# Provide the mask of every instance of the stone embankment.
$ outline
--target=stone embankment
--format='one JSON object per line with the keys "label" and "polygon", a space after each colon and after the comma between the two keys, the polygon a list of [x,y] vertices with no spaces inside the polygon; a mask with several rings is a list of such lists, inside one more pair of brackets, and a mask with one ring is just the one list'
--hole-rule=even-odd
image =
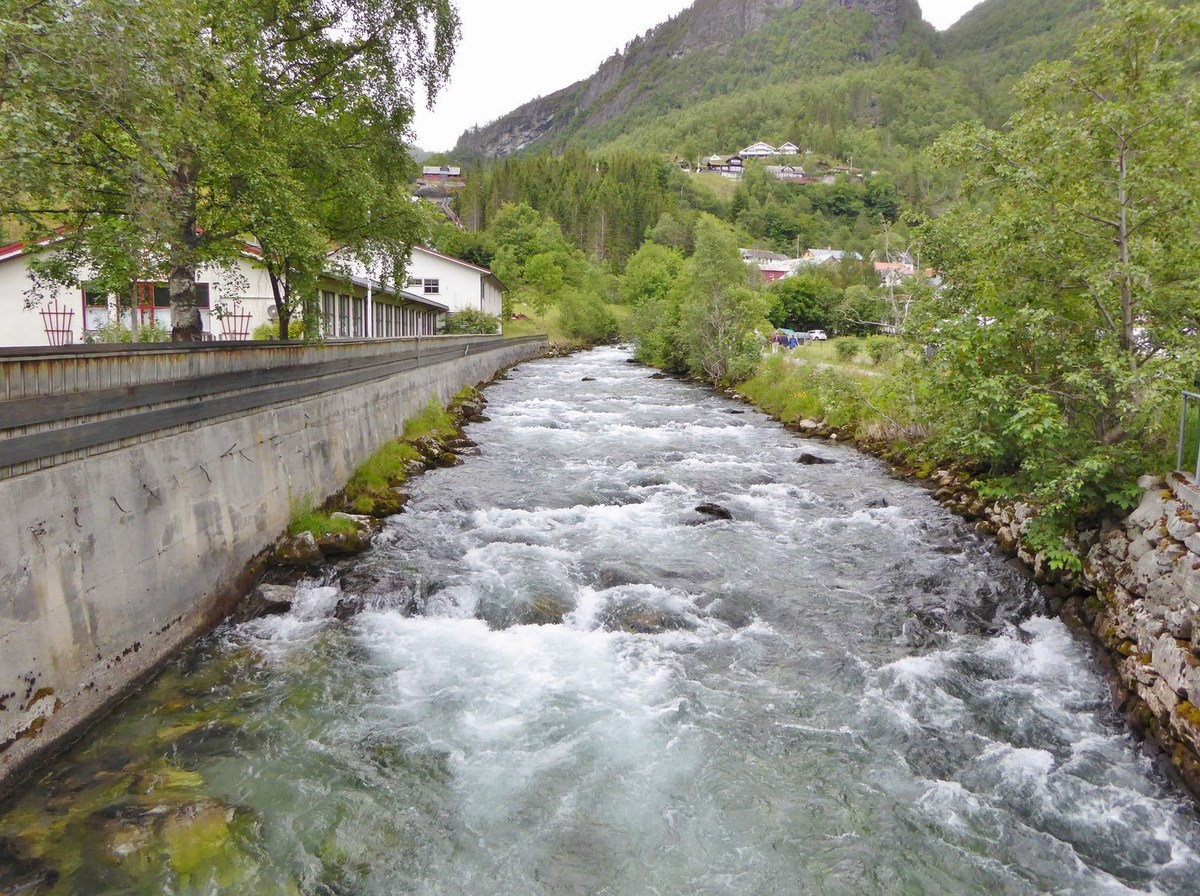
{"label": "stone embankment", "polygon": [[[1142,477],[1143,499],[1126,519],[1110,521],[1098,529],[1079,532],[1070,543],[1082,563],[1079,572],[1054,568],[1026,543],[1025,536],[1036,510],[1029,505],[986,500],[970,485],[975,476],[965,470],[937,470],[929,479],[935,500],[974,524],[977,531],[995,538],[998,549],[1009,556],[1043,588],[1049,610],[1090,641],[1102,668],[1108,673],[1114,703],[1143,742],[1146,751],[1165,772],[1181,780],[1193,797],[1200,802],[1200,489],[1183,474]],[[834,428],[810,419],[788,424],[789,429],[805,436],[845,440],[866,452],[894,462],[887,442],[857,438],[852,430]],[[912,471],[897,466],[897,475],[913,475]]]}

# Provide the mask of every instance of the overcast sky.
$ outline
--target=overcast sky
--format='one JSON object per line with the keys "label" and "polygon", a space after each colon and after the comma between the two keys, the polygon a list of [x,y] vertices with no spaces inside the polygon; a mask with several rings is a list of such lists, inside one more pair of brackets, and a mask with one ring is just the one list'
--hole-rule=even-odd
{"label": "overcast sky", "polygon": [[[692,5],[692,0],[608,0],[600,4],[578,6],[557,0],[521,0],[505,2],[494,0],[454,0],[463,27],[449,84],[439,95],[433,111],[425,110],[422,99],[413,126],[418,147],[433,151],[450,150],[466,128],[487,124],[536,97],[552,93],[594,73],[601,63],[626,43]],[[925,19],[942,31],[981,0],[919,0]]]}

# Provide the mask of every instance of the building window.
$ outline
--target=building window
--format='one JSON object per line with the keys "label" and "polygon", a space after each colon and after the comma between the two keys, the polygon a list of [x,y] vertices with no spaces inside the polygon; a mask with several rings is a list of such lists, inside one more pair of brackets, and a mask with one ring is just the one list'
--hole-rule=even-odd
{"label": "building window", "polygon": [[[170,308],[170,293],[169,286],[162,282],[139,282],[134,285],[134,291],[138,301],[139,307]],[[209,283],[195,283],[196,308],[206,309],[210,307]]]}
{"label": "building window", "polygon": [[336,335],[336,294],[327,290],[321,290],[322,312],[322,334],[327,337],[332,337]]}
{"label": "building window", "polygon": [[435,295],[440,293],[440,281],[436,278],[428,278],[423,281],[423,290],[425,295]]}
{"label": "building window", "polygon": [[345,294],[339,294],[338,299],[338,336],[347,338],[350,334],[350,296]]}
{"label": "building window", "polygon": [[84,303],[85,308],[96,308],[107,309],[108,305],[108,294],[96,285],[91,283],[84,283],[82,287]]}

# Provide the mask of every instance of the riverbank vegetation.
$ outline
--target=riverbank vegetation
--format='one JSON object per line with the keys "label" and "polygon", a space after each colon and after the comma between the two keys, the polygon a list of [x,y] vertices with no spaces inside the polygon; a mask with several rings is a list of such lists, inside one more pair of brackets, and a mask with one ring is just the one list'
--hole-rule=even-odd
{"label": "riverbank vegetation", "polygon": [[[641,361],[723,387],[734,386],[784,419],[815,418],[865,437],[888,439],[921,469],[952,464],[971,472],[984,495],[1029,503],[1040,509],[1029,539],[1051,553],[1071,526],[1130,506],[1138,476],[1173,461],[1176,402],[1200,371],[1200,263],[1200,133],[1192,126],[1200,101],[1195,80],[1198,4],[1107,0],[1066,61],[1039,64],[1020,80],[1004,107],[1009,120],[995,127],[961,109],[920,140],[865,156],[881,166],[801,187],[778,180],[751,160],[739,182],[705,176],[628,148],[513,158],[468,172],[457,210],[478,232],[444,231],[445,249],[492,266],[526,315],[524,327],[555,327],[557,335],[584,343],[630,338]],[[748,247],[792,254],[823,243],[844,250],[838,263],[816,265],[768,285],[751,275],[738,250]],[[797,351],[799,365],[764,359],[770,332],[822,328],[843,338]],[[873,263],[900,257],[917,269],[917,276],[881,288]]]}
{"label": "riverbank vegetation", "polygon": [[[976,120],[953,129],[935,143],[929,159],[962,184],[957,196],[937,209],[917,210],[885,175],[801,193],[749,169],[727,205],[697,200],[695,180],[677,169],[643,181],[658,215],[639,244],[632,230],[602,246],[590,224],[591,254],[576,245],[561,274],[595,301],[628,309],[622,335],[635,341],[638,360],[739,391],[783,419],[813,418],[868,439],[884,439],[919,469],[952,464],[970,471],[983,495],[1030,503],[1040,510],[1030,528],[1029,542],[1063,565],[1079,562],[1061,551],[1061,535],[1073,526],[1131,506],[1138,476],[1173,464],[1178,396],[1200,373],[1200,263],[1200,135],[1190,123],[1200,105],[1192,52],[1200,42],[1195,5],[1109,0],[1068,61],[1037,65],[1016,87],[1017,109],[1003,126],[992,130]],[[802,244],[834,232],[878,258],[917,246],[938,279],[880,289],[871,266],[848,258],[766,286],[748,276],[738,246]],[[796,352],[796,364],[774,359],[759,367],[771,330],[825,328],[844,338]],[[527,256],[510,271],[531,297],[553,278]],[[547,228],[531,207],[494,216],[504,231],[506,218],[567,236],[571,228]],[[592,169],[573,156],[564,165],[585,181]],[[499,182],[516,183],[524,163],[512,162]],[[619,216],[606,219],[609,234],[623,226]],[[575,185],[568,196],[591,195]]]}

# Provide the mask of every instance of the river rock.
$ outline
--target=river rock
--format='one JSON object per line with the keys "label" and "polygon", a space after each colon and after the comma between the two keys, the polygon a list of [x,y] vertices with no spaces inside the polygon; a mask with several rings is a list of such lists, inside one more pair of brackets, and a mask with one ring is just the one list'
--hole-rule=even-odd
{"label": "river rock", "polygon": [[1172,725],[1189,744],[1193,751],[1200,752],[1200,708],[1194,703],[1190,701],[1184,701],[1178,705],[1171,719]]}
{"label": "river rock", "polygon": [[1177,502],[1170,502],[1166,517],[1166,530],[1168,535],[1180,542],[1185,542],[1191,536],[1200,531],[1195,518],[1189,508],[1184,508]]}
{"label": "river rock", "polygon": [[1141,694],[1150,710],[1162,726],[1168,725],[1172,714],[1180,702],[1177,692],[1161,677],[1154,681],[1148,689],[1144,689]]}
{"label": "river rock", "polygon": [[696,505],[695,510],[700,513],[717,519],[732,520],[732,514],[729,510],[722,506],[714,503],[707,502]]}
{"label": "river rock", "polygon": [[411,445],[420,453],[427,463],[436,463],[437,457],[446,451],[446,446],[443,442],[431,435],[427,435],[414,440]]}
{"label": "river rock", "polygon": [[34,857],[31,845],[23,839],[15,837],[0,837],[0,893],[25,894],[42,893],[55,884],[59,877],[59,873],[48,865],[45,861]]}
{"label": "river rock", "polygon": [[1166,512],[1164,491],[1156,489],[1145,492],[1139,506],[1126,519],[1127,526],[1131,526],[1142,530],[1146,530],[1156,526],[1165,518]]}
{"label": "river rock", "polygon": [[316,540],[317,546],[326,557],[354,555],[366,551],[370,545],[370,532],[361,528],[353,532],[335,532],[321,535]]}
{"label": "river rock", "polygon": [[515,623],[522,625],[557,625],[562,623],[565,616],[574,609],[570,603],[557,595],[545,594],[531,600],[515,610]]}
{"label": "river rock", "polygon": [[586,376],[581,379],[581,382],[596,382],[596,377]]}
{"label": "river rock", "polygon": [[318,565],[324,561],[324,555],[311,532],[303,532],[297,535],[287,535],[280,539],[275,546],[272,559],[275,564],[286,566],[301,567]]}
{"label": "river rock", "polygon": [[1152,553],[1154,549],[1152,544],[1141,533],[1137,533],[1129,542],[1127,552],[1127,557],[1129,561],[1135,564],[1140,561],[1147,555]]}
{"label": "river rock", "polygon": [[1200,684],[1200,661],[1190,652],[1190,643],[1186,648],[1169,633],[1159,637],[1155,642],[1151,658],[1151,664],[1175,694],[1184,699],[1200,699],[1200,693],[1193,693]]}
{"label": "river rock", "polygon": [[234,622],[239,623],[263,616],[284,614],[290,610],[294,599],[295,587],[263,583],[257,586],[240,602],[231,618]]}
{"label": "river rock", "polygon": [[457,454],[452,451],[447,450],[439,454],[436,458],[435,463],[437,467],[444,468],[450,468],[462,465],[464,462]]}
{"label": "river rock", "polygon": [[832,464],[837,462],[832,459],[826,458],[805,452],[798,457],[796,462],[800,464],[811,465]]}
{"label": "river rock", "polygon": [[1098,543],[1097,547],[1117,561],[1123,561],[1129,556],[1130,546],[1130,540],[1123,529],[1114,528],[1103,535]]}
{"label": "river rock", "polygon": [[342,621],[346,621],[365,611],[366,607],[366,601],[364,597],[357,595],[347,595],[337,601],[333,614],[335,619]]}

